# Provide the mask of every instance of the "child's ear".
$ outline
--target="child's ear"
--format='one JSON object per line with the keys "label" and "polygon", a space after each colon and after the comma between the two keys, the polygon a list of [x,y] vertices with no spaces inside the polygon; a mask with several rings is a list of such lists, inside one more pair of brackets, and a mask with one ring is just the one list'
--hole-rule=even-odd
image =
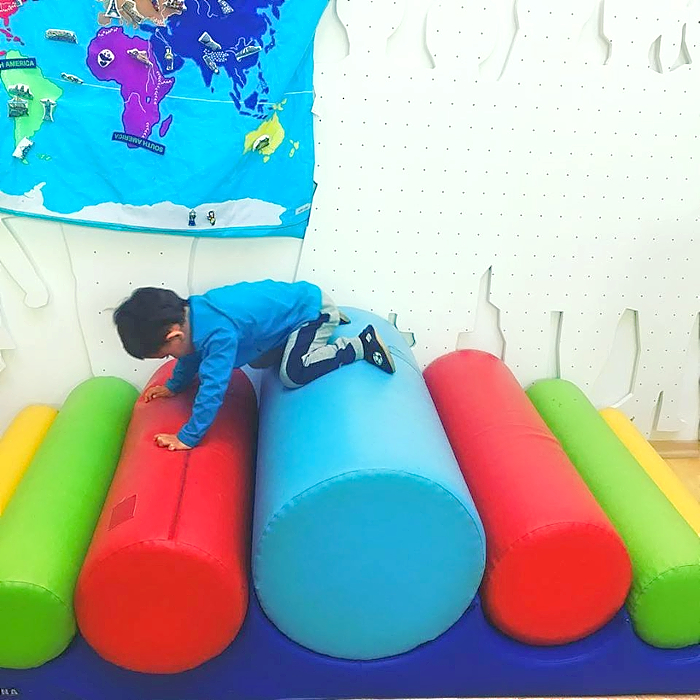
{"label": "child's ear", "polygon": [[165,338],[166,342],[169,342],[175,339],[184,339],[184,333],[179,326],[174,326]]}

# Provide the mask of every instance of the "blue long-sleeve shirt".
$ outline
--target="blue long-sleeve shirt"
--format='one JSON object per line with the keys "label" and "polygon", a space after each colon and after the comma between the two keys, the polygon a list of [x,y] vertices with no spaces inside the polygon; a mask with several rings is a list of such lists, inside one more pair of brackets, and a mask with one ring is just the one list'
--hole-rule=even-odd
{"label": "blue long-sleeve shirt", "polygon": [[318,318],[322,305],[322,291],[316,286],[306,282],[286,283],[269,281],[242,283],[215,289],[201,296],[192,296],[189,300],[189,322],[194,352],[178,360],[167,386],[174,393],[182,392],[199,373],[200,383],[189,422],[178,432],[178,438],[187,445],[193,447],[201,441],[212,424],[221,406],[233,371],[267,352],[285,344],[290,334],[305,323]]}

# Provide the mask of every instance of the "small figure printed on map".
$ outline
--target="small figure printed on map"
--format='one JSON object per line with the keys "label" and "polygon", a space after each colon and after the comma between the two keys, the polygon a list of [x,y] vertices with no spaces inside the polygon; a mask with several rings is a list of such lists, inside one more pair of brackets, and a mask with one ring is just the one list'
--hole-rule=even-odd
{"label": "small figure printed on map", "polygon": [[134,26],[138,27],[143,22],[145,18],[138,10],[134,1],[135,0],[124,0],[121,7],[122,15],[126,17]]}
{"label": "small figure printed on map", "polygon": [[269,146],[271,141],[270,136],[266,134],[257,137],[253,145],[253,149],[252,150],[256,151],[260,151],[265,148]]}
{"label": "small figure printed on map", "polygon": [[20,118],[29,115],[29,103],[27,100],[17,97],[13,97],[8,103],[8,117],[12,119]]}
{"label": "small figure printed on map", "polygon": [[206,51],[205,49],[203,56],[203,61],[214,73],[219,74],[219,65],[225,64],[228,60],[230,52],[222,50],[218,51]]}
{"label": "small figure printed on map", "polygon": [[104,14],[106,18],[121,20],[121,15],[118,7],[117,0],[110,0],[107,6]]}
{"label": "small figure printed on map", "polygon": [[11,96],[20,98],[26,100],[33,100],[34,96],[32,93],[30,88],[25,84],[17,84],[9,87],[8,91]]}
{"label": "small figure printed on map", "polygon": [[196,226],[196,219],[197,215],[195,210],[193,208],[189,213],[189,220],[188,224],[191,228]]}
{"label": "small figure printed on map", "polygon": [[261,47],[255,44],[245,46],[242,50],[236,52],[235,55],[236,60],[239,62],[247,58],[260,52],[262,49]]}
{"label": "small figure printed on map", "polygon": [[207,48],[212,51],[220,51],[222,48],[221,44],[213,40],[210,34],[205,31],[201,35],[198,40],[200,44],[204,45]]}
{"label": "small figure printed on map", "polygon": [[174,54],[171,47],[167,45],[164,56],[166,64],[166,72],[170,72],[174,70]]}
{"label": "small figure printed on map", "polygon": [[46,39],[57,41],[61,41],[69,43],[78,43],[77,37],[75,32],[69,30],[61,29],[48,29],[45,33]]}
{"label": "small figure printed on map", "polygon": [[216,223],[216,215],[214,211],[210,210],[208,213],[207,218],[213,227]]}
{"label": "small figure printed on map", "polygon": [[164,7],[174,11],[180,13],[184,12],[187,8],[184,0],[164,0]]}
{"label": "small figure printed on map", "polygon": [[34,144],[34,142],[29,139],[24,137],[19,143],[14,151],[12,155],[16,158],[23,161]]}
{"label": "small figure printed on map", "polygon": [[160,5],[159,0],[151,0],[152,5],[155,11],[156,10],[158,13],[160,10]]}
{"label": "small figure printed on map", "polygon": [[150,68],[154,66],[148,55],[147,51],[136,49],[138,48],[131,48],[126,51],[127,54],[134,59]]}
{"label": "small figure printed on map", "polygon": [[106,68],[113,62],[115,57],[113,52],[109,49],[105,49],[100,51],[97,58],[98,65],[102,68]]}
{"label": "small figure printed on map", "polygon": [[203,60],[204,62],[211,71],[215,74],[219,74],[219,70],[213,53],[204,51]]}
{"label": "small figure printed on map", "polygon": [[61,73],[61,78],[66,81],[76,84],[82,84],[85,82],[80,78],[72,74],[65,73]]}
{"label": "small figure printed on map", "polygon": [[48,98],[43,98],[40,100],[44,110],[43,117],[43,121],[50,122],[54,122],[54,111],[57,103],[53,100]]}

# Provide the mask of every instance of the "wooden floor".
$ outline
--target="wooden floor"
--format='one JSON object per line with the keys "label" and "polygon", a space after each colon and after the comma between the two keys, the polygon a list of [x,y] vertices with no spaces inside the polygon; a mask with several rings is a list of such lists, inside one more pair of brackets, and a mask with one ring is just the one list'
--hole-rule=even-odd
{"label": "wooden floor", "polygon": [[665,458],[670,465],[692,493],[700,501],[700,443],[678,442],[658,442],[652,444],[660,455]]}
{"label": "wooden floor", "polygon": [[673,459],[668,461],[672,468],[698,500],[700,500],[700,458],[692,459]]}

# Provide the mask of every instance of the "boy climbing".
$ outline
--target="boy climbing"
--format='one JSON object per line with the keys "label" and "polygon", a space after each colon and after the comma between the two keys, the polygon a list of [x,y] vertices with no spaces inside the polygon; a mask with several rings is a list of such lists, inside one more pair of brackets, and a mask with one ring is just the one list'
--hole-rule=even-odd
{"label": "boy climbing", "polygon": [[300,387],[344,365],[363,360],[392,375],[396,369],[390,352],[371,324],[357,337],[330,339],[338,326],[349,321],[320,288],[307,282],[285,283],[268,280],[222,287],[185,300],[171,290],[150,287],[137,289],[114,313],[114,321],[124,348],[128,354],[138,359],[174,357],[178,360],[170,380],[164,385],[149,388],[145,396],[146,401],[174,396],[188,387],[198,374],[200,382],[190,419],[177,434],[160,434],[154,437],[158,445],[171,450],[191,449],[201,442],[217,415],[234,370],[247,364],[258,368],[272,365],[281,358],[280,377],[284,385],[291,389]]}

